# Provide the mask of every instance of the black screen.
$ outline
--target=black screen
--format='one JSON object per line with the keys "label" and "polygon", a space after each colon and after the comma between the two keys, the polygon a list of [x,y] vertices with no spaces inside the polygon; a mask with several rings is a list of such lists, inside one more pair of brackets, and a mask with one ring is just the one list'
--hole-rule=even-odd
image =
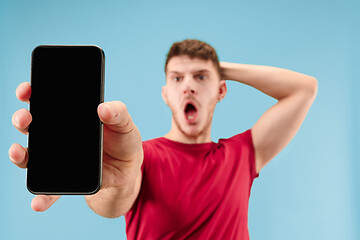
{"label": "black screen", "polygon": [[32,121],[29,127],[28,149],[29,157],[27,175],[27,187],[32,193],[39,194],[88,194],[95,193],[99,188],[101,183],[102,159],[102,125],[97,113],[97,107],[103,100],[104,55],[101,49],[95,46],[39,46],[33,50],[32,59],[31,82],[32,91],[30,101],[30,112],[32,116]]}

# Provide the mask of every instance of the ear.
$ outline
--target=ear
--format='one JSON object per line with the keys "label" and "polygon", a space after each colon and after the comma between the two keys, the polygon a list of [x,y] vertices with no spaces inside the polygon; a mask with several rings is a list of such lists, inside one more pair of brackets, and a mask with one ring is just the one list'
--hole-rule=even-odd
{"label": "ear", "polygon": [[168,105],[167,100],[166,86],[162,86],[162,94],[161,94],[164,101],[166,105]]}
{"label": "ear", "polygon": [[224,80],[220,80],[219,93],[219,99],[217,100],[221,101],[226,95],[227,91],[226,81]]}

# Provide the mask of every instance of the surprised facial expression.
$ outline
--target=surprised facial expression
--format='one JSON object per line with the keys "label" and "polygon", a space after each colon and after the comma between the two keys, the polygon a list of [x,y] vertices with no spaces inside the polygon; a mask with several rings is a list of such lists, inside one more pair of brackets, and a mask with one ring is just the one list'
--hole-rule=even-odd
{"label": "surprised facial expression", "polygon": [[173,124],[172,128],[177,128],[183,134],[189,137],[197,137],[202,134],[209,134],[211,129],[211,124],[214,111],[217,102],[225,96],[226,92],[226,87],[225,80],[220,80],[219,76],[213,63],[209,60],[204,60],[197,58],[191,58],[185,55],[172,57],[167,65],[166,78],[166,84],[162,90],[162,95],[165,102],[170,108],[172,112]]}

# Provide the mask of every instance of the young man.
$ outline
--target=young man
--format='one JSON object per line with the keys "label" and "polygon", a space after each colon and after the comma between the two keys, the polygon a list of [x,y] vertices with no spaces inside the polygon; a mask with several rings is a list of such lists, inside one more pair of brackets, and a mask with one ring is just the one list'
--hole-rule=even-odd
{"label": "young man", "polygon": [[[248,202],[252,183],[262,168],[284,148],[296,134],[316,96],[318,82],[313,77],[283,69],[273,67],[219,62],[215,50],[206,43],[196,40],[186,40],[173,44],[168,54],[165,66],[166,84],[162,90],[162,97],[172,112],[172,126],[169,132],[163,137],[142,142],[140,134],[123,103],[117,101],[100,104],[98,108],[99,117],[104,124],[104,145],[103,184],[101,189],[97,194],[85,197],[90,208],[101,216],[113,218],[125,215],[128,239],[249,239],[247,223]],[[211,141],[211,123],[216,104],[225,97],[227,90],[225,79],[247,84],[278,100],[276,104],[264,113],[251,129],[227,139],[221,139],[216,143]],[[9,150],[10,160],[20,167],[27,168],[27,149],[14,143]],[[31,115],[25,108],[14,113],[12,123],[20,131],[27,134],[27,129],[31,121]],[[32,202],[32,208],[36,211],[43,211],[50,207],[60,196],[36,196]],[[21,83],[17,89],[16,93],[19,100],[28,102],[32,91],[29,83]]]}

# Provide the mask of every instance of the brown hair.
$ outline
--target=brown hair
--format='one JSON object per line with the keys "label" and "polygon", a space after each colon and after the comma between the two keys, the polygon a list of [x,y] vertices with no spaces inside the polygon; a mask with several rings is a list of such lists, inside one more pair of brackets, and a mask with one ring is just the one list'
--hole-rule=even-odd
{"label": "brown hair", "polygon": [[221,80],[222,75],[220,66],[216,51],[213,47],[206,43],[205,42],[194,39],[187,39],[180,42],[175,42],[171,47],[167,55],[166,61],[165,64],[165,72],[166,74],[166,69],[169,61],[172,57],[184,55],[190,56],[188,57],[192,58],[199,58],[205,60],[205,61],[210,60],[212,61],[219,75],[219,76]]}

